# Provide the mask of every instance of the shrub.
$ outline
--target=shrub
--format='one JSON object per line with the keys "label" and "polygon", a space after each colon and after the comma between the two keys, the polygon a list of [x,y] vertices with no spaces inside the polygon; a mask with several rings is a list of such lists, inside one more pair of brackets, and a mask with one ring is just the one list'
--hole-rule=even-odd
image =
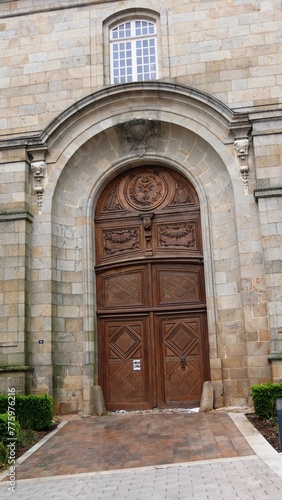
{"label": "shrub", "polygon": [[[13,407],[17,419],[22,427],[37,430],[46,430],[50,429],[52,421],[52,398],[46,394],[44,396],[32,395],[15,395],[15,403]],[[0,413],[4,413],[7,412],[8,404],[8,395],[0,395]]]}
{"label": "shrub", "polygon": [[251,387],[252,392],[252,396],[254,404],[255,414],[262,418],[272,418],[277,419],[276,404],[276,398],[282,398],[282,383],[274,383],[270,382],[265,384],[258,384]]}
{"label": "shrub", "polygon": [[0,443],[0,470],[3,466],[7,465],[8,461],[8,450],[6,446],[1,442]]}
{"label": "shrub", "polygon": [[19,433],[20,429],[20,425],[18,421],[15,420],[14,421],[12,417],[7,414],[9,413],[4,413],[6,414],[0,414],[0,441],[5,445],[6,443],[6,445],[13,440],[17,440]]}
{"label": "shrub", "polygon": [[20,448],[27,448],[33,445],[36,441],[36,436],[35,432],[31,429],[25,429],[21,428],[18,436],[17,443],[17,447]]}

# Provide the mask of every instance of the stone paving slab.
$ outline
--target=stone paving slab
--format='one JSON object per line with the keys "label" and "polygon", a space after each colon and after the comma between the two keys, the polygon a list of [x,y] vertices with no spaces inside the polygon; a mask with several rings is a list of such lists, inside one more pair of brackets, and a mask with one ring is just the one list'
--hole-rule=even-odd
{"label": "stone paving slab", "polygon": [[146,500],[150,499],[161,500],[264,500],[282,500],[282,481],[258,456],[198,462],[131,469],[96,473],[82,474],[71,476],[60,476],[49,478],[22,480],[17,481],[15,493],[8,491],[8,483],[0,482],[0,500],[6,500],[14,498],[18,500],[51,500],[55,499],[64,500],[72,499],[85,500],[109,500],[113,499],[126,500]]}

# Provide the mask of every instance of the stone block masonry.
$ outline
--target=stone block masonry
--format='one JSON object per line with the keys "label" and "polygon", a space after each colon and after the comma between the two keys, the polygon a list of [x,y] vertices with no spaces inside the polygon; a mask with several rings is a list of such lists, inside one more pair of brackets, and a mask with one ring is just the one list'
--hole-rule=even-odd
{"label": "stone block masonry", "polygon": [[[282,201],[281,31],[282,13],[280,0],[222,2],[218,0],[164,1],[145,0],[138,7],[135,1],[85,0],[23,0],[1,2],[0,23],[0,260],[0,392],[5,392],[12,379],[19,392],[52,393],[56,411],[92,412],[93,386],[99,385],[101,362],[98,355],[99,332],[97,322],[95,268],[97,240],[93,220],[99,197],[110,181],[125,170],[136,167],[160,166],[178,172],[193,184],[200,201],[207,325],[211,381],[213,385],[215,406],[249,404],[252,384],[282,379],[281,239]],[[110,77],[111,67],[110,30],[114,24],[137,19],[155,22],[158,72],[158,79],[112,85]],[[155,128],[128,127],[125,134],[124,123],[155,123]]]}

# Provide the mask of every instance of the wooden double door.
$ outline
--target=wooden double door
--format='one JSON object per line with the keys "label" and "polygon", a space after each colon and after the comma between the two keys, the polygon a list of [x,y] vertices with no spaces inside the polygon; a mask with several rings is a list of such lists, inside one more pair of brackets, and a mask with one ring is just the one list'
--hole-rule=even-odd
{"label": "wooden double door", "polygon": [[114,180],[103,193],[97,206],[95,224],[97,247],[96,286],[97,292],[98,324],[99,382],[103,389],[107,409],[143,409],[155,407],[177,406],[192,407],[199,404],[203,382],[209,379],[208,344],[199,203],[196,193],[191,184],[174,172],[163,168],[149,167],[130,171]]}

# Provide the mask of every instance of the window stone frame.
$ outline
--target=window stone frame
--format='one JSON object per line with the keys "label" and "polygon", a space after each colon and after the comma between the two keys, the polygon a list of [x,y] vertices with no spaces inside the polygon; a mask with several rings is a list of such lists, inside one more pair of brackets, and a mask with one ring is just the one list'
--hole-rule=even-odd
{"label": "window stone frame", "polygon": [[161,18],[160,13],[149,9],[135,8],[137,9],[128,9],[117,13],[104,20],[103,27],[103,42],[104,46],[103,50],[104,60],[104,83],[106,86],[118,84],[111,83],[111,72],[110,49],[110,30],[117,25],[126,21],[143,20],[155,23],[156,29],[157,66],[158,80],[163,78],[163,61],[161,33]]}

